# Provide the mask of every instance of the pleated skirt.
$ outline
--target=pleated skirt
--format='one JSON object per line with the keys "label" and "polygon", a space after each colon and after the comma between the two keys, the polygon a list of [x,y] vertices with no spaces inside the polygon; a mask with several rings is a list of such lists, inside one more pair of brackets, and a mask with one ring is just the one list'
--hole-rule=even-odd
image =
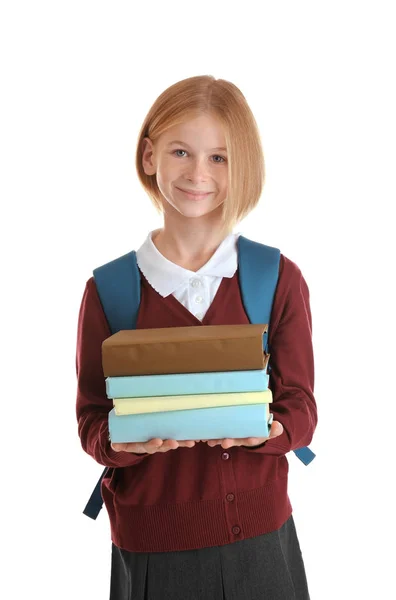
{"label": "pleated skirt", "polygon": [[257,537],[240,541],[224,546],[185,551],[158,553],[132,553],[121,549],[112,544],[110,600],[310,600],[304,564],[292,514],[280,529]]}

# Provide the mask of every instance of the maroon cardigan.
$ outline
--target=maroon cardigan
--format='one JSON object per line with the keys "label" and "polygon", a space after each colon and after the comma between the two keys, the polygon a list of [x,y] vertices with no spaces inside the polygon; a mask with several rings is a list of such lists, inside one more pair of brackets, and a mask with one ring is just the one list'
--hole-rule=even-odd
{"label": "maroon cardigan", "polygon": [[[291,514],[292,508],[287,492],[288,462],[285,455],[290,451],[310,444],[317,422],[317,412],[314,394],[314,364],[309,290],[300,270],[295,263],[281,254],[279,277],[269,327],[269,345],[271,370],[269,386],[274,396],[271,411],[284,428],[283,433],[256,449],[233,447],[226,451],[219,446],[212,448],[201,441],[192,448],[180,448],[164,453],[139,455],[111,450],[108,435],[107,416],[113,401],[107,398],[101,360],[101,344],[111,333],[101,305],[93,278],[87,281],[79,315],[76,366],[78,383],[76,408],[79,434],[83,449],[102,465],[113,468],[102,484],[102,494],[110,519],[112,542],[121,548],[135,552],[156,552],[195,549],[226,544],[267,533],[281,527]],[[149,328],[200,325],[199,321],[172,295],[163,299],[141,275],[142,289],[137,328]],[[234,277],[223,279],[216,295],[203,320],[202,325],[235,324],[249,323],[241,298],[237,271]]]}

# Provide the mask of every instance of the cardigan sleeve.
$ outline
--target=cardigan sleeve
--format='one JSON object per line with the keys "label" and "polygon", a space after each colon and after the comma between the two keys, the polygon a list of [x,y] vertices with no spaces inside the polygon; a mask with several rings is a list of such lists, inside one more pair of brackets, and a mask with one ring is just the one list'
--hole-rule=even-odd
{"label": "cardigan sleeve", "polygon": [[268,348],[270,353],[270,371],[269,386],[273,395],[273,401],[270,406],[270,410],[273,414],[273,419],[280,422],[284,429],[281,435],[267,441],[262,445],[254,448],[240,447],[244,451],[279,456],[310,444],[317,424],[317,409],[314,393],[314,359],[312,339],[312,322],[309,291],[307,284],[298,266],[285,256],[281,255],[280,271],[270,319]]}
{"label": "cardigan sleeve", "polygon": [[102,365],[101,349],[103,341],[110,336],[111,332],[98,295],[93,277],[87,281],[80,308],[78,322],[76,359],[77,389],[76,411],[78,430],[82,448],[100,464],[109,467],[124,467],[136,464],[147,458],[150,454],[135,454],[127,452],[115,452],[111,447],[109,439],[108,422],[108,413],[113,407],[111,399],[107,399],[105,380]]}

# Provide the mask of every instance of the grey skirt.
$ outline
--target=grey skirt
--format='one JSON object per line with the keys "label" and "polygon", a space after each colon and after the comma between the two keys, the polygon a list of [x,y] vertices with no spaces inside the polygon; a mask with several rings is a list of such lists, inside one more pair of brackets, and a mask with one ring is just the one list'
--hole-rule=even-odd
{"label": "grey skirt", "polygon": [[257,537],[236,542],[224,546],[177,552],[153,553],[131,553],[112,545],[111,581],[110,600],[310,600],[303,560],[293,518],[291,516],[280,529]]}

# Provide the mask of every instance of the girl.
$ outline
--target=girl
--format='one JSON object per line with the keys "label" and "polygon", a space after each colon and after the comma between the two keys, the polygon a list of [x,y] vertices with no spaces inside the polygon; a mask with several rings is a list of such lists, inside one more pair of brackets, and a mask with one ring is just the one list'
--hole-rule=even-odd
{"label": "girl", "polygon": [[[314,395],[314,368],[309,291],[301,272],[295,263],[281,254],[278,282],[269,325],[270,377],[269,386],[272,391],[274,420],[269,438],[179,441],[154,439],[145,443],[109,444],[107,418],[113,403],[106,396],[101,360],[101,344],[111,333],[92,278],[87,281],[79,316],[77,354],[78,393],[77,398],[78,431],[83,449],[102,465],[113,468],[110,476],[103,479],[102,494],[110,518],[112,543],[110,600],[308,600],[309,596],[304,566],[287,490],[288,467],[287,452],[310,444],[318,420]],[[230,82],[203,76],[189,78],[172,85],[158,97],[143,123],[137,145],[136,165],[140,182],[163,217],[163,227],[150,233],[136,254],[141,277],[141,299],[137,328],[250,323],[240,298],[235,225],[256,206],[264,184],[264,161],[257,124],[241,91]]]}

